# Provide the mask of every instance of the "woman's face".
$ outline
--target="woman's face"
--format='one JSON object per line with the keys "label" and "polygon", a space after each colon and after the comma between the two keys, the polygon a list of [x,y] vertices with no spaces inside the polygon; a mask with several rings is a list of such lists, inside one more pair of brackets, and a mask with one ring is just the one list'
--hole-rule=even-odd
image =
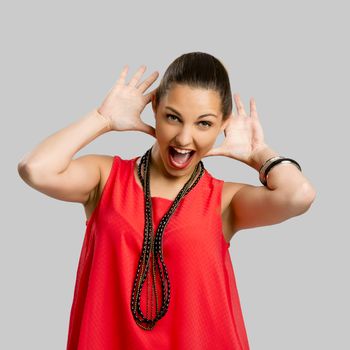
{"label": "woman's face", "polygon": [[[219,133],[225,128],[228,120],[224,123],[222,122],[221,101],[217,91],[190,87],[186,85],[180,85],[178,84],[173,86],[161,100],[156,111],[153,98],[152,105],[155,116],[156,123],[155,127],[157,140],[153,148],[154,152],[153,156],[157,168],[162,171],[165,176],[170,177],[184,177],[191,175],[196,165],[213,146]],[[189,161],[185,161],[189,156],[174,153],[173,146],[185,150],[191,150]]]}

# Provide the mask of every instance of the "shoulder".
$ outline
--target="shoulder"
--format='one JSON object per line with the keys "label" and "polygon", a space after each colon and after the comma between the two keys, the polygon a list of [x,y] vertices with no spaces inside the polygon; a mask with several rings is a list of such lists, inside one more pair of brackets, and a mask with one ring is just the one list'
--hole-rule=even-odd
{"label": "shoulder", "polygon": [[229,182],[223,181],[222,196],[222,201],[224,209],[224,210],[228,208],[234,196],[242,187],[247,186],[247,184],[236,182]]}
{"label": "shoulder", "polygon": [[100,154],[90,154],[83,156],[86,157],[88,162],[90,162],[99,168],[101,176],[102,178],[102,174],[104,174],[106,170],[110,169],[114,160],[115,156]]}
{"label": "shoulder", "polygon": [[98,202],[99,198],[112,167],[114,161],[118,156],[107,155],[101,154],[90,154],[85,157],[89,157],[89,161],[99,168],[100,174],[100,180],[98,184],[91,194],[89,199],[88,204],[94,206],[96,202]]}
{"label": "shoulder", "polygon": [[99,162],[100,172],[101,176],[100,185],[100,190],[102,190],[107,179],[112,169],[113,163],[119,161],[124,160],[124,159],[117,155],[112,156],[110,155],[100,155]]}
{"label": "shoulder", "polygon": [[234,182],[225,181],[221,179],[214,177],[208,170],[207,172],[211,180],[212,181],[222,185],[222,212],[224,212],[229,206],[234,196],[241,188],[245,186],[249,186],[250,185],[244,183]]}
{"label": "shoulder", "polygon": [[89,219],[96,207],[102,195],[102,193],[111,172],[114,162],[126,161],[130,161],[132,159],[124,159],[118,155],[110,156],[112,155],[99,155],[95,154],[93,155],[88,155],[89,159],[93,163],[98,166],[100,173],[100,180],[98,184],[90,194],[89,199],[85,204],[84,207],[87,219]]}
{"label": "shoulder", "polygon": [[245,186],[249,186],[248,184],[236,182],[225,181],[221,179],[217,178],[211,174],[211,172],[206,169],[206,171],[210,180],[215,183],[221,185],[222,183],[222,196],[228,199],[232,199],[235,193],[241,188]]}
{"label": "shoulder", "polygon": [[87,154],[80,157],[78,158],[84,158],[87,163],[98,166],[100,169],[104,166],[108,164],[109,162],[113,162],[114,156],[101,154]]}
{"label": "shoulder", "polygon": [[109,155],[101,155],[99,159],[100,173],[100,183],[97,190],[96,196],[95,196],[97,200],[98,201],[101,194],[111,172],[113,165],[114,163],[116,167],[121,166],[121,165],[125,166],[129,163],[127,162],[131,162],[136,158],[124,158],[118,155],[111,156]]}

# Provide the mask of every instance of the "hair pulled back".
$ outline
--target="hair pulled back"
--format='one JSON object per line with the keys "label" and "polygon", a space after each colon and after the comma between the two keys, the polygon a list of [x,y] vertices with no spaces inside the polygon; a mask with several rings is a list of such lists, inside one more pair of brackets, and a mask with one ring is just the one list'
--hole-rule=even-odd
{"label": "hair pulled back", "polygon": [[219,94],[221,101],[221,110],[224,122],[229,117],[232,111],[232,98],[229,77],[226,69],[222,63],[216,58],[208,53],[200,52],[190,52],[180,56],[173,61],[166,70],[156,91],[155,98],[155,104],[157,108],[161,100],[175,84],[186,85],[196,88],[200,88],[217,91]]}

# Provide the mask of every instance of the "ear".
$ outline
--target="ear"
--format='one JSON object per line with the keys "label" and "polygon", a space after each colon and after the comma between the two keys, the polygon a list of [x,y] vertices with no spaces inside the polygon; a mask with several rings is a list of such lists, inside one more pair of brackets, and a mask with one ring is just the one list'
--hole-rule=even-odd
{"label": "ear", "polygon": [[152,108],[154,115],[156,114],[156,110],[155,99],[155,94],[153,94],[151,98],[152,100]]}
{"label": "ear", "polygon": [[224,131],[225,127],[226,128],[230,121],[230,118],[227,118],[222,124],[220,128],[220,132]]}

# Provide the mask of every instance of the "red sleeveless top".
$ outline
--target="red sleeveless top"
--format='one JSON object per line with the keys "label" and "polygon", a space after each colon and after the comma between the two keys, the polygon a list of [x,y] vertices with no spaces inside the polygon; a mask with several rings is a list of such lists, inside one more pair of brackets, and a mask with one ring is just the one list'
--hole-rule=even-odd
{"label": "red sleeveless top", "polygon": [[[144,195],[142,187],[135,180],[134,167],[138,157],[131,159],[123,159],[115,154],[112,167],[100,199],[90,218],[86,223],[85,235],[78,265],[68,333],[67,350],[106,350],[127,349],[194,350],[250,350],[229,250],[230,244],[225,241],[222,231],[221,210],[221,194],[224,181],[215,178],[206,170],[194,188],[183,197],[167,225],[163,237],[163,257],[171,284],[170,301],[166,314],[157,322],[152,330],[145,330],[138,326],[134,319],[130,305],[133,285],[143,242],[145,220],[144,215]],[[159,197],[152,197],[153,217],[153,225],[155,232],[160,221],[172,204],[171,200]],[[142,289],[146,288],[146,281]]]}

